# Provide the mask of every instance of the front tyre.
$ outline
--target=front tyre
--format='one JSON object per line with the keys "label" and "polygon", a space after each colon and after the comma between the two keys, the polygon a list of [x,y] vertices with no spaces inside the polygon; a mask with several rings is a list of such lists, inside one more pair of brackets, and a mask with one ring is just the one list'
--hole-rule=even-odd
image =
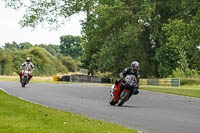
{"label": "front tyre", "polygon": [[25,82],[21,82],[22,87],[25,87]]}
{"label": "front tyre", "polygon": [[112,105],[114,105],[118,102],[115,102],[113,97],[111,97],[109,102],[111,106]]}
{"label": "front tyre", "polygon": [[22,79],[21,83],[22,87],[25,87],[27,81],[27,77],[25,75]]}
{"label": "front tyre", "polygon": [[117,104],[118,106],[122,106],[123,105],[125,101],[127,101],[129,97],[129,93],[127,91],[123,91],[121,95],[120,94],[120,98]]}

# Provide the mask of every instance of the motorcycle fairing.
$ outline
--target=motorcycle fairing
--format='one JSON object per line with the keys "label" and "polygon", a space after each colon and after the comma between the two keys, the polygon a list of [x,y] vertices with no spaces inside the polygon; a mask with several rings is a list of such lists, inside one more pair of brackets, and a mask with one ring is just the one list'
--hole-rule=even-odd
{"label": "motorcycle fairing", "polygon": [[114,101],[118,101],[120,97],[119,94],[120,92],[121,82],[119,83],[115,86],[114,93]]}

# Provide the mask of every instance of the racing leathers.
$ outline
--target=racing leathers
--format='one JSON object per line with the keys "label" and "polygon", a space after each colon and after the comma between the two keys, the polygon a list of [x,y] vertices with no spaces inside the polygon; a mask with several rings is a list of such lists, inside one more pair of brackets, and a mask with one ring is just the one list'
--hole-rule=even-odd
{"label": "racing leathers", "polygon": [[[136,86],[134,91],[133,92],[134,95],[138,94],[139,92],[138,88],[139,90],[139,79],[140,75],[139,74],[138,69],[133,69],[130,67],[126,68],[125,68],[123,72],[120,73],[120,79],[116,80],[115,84],[116,86],[119,82],[123,82],[124,78],[128,75],[135,75],[137,82],[137,86]],[[124,87],[122,84],[120,88],[120,93],[123,91]]]}

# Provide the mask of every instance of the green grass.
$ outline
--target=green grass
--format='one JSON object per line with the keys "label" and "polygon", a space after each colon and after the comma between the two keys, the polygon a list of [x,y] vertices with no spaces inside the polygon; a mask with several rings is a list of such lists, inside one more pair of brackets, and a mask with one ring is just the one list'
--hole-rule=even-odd
{"label": "green grass", "polygon": [[17,76],[0,76],[0,81],[19,81],[19,77]]}
{"label": "green grass", "polygon": [[186,85],[179,87],[173,87],[157,86],[153,86],[141,85],[141,87],[139,88],[146,90],[158,92],[172,94],[186,96],[200,98],[200,85],[194,85],[188,86],[190,85]]}
{"label": "green grass", "polygon": [[91,119],[84,116],[67,112],[56,110],[57,109],[48,108],[38,105],[30,103],[26,101],[21,100],[15,97],[8,95],[2,91],[0,89],[0,133],[137,133],[137,131],[115,124],[109,123],[104,121],[96,120]]}
{"label": "green grass", "polygon": [[[31,82],[52,82],[53,84],[54,80],[53,82],[53,77],[51,76],[47,77],[43,76],[45,77],[40,76],[42,77],[37,77],[33,76],[33,79],[32,77]],[[18,82],[19,80],[19,76],[0,76],[0,81],[13,81]]]}

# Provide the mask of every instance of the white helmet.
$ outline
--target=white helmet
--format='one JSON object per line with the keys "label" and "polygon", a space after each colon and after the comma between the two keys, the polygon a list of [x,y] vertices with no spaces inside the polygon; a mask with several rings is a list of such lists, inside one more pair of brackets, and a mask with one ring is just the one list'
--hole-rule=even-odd
{"label": "white helmet", "polygon": [[27,57],[26,60],[26,62],[30,62],[31,61],[30,57]]}
{"label": "white helmet", "polygon": [[135,61],[134,60],[131,64],[131,67],[137,68],[138,70],[139,66],[139,62]]}

